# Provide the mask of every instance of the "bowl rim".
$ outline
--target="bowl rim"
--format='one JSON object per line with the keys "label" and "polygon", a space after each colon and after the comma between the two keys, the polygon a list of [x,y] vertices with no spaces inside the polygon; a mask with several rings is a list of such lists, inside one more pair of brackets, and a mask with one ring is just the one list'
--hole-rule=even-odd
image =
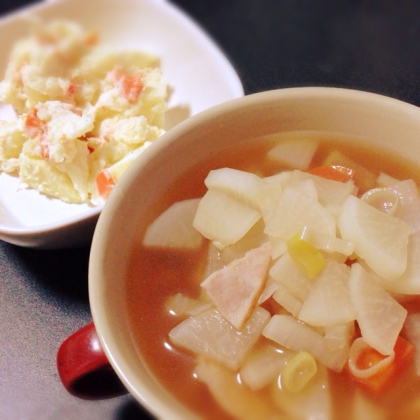
{"label": "bowl rim", "polygon": [[113,339],[111,328],[106,324],[105,308],[102,301],[104,292],[104,286],[97,274],[102,260],[106,254],[107,245],[103,239],[107,229],[120,205],[123,193],[139,172],[144,164],[155,156],[163,152],[165,148],[190,130],[210,120],[215,119],[225,114],[246,108],[291,99],[311,97],[319,99],[337,99],[358,102],[365,102],[385,108],[391,112],[396,111],[411,114],[420,121],[420,108],[404,101],[379,94],[354,89],[331,87],[293,87],[291,88],[283,88],[260,92],[233,99],[200,112],[184,121],[163,135],[160,140],[147,149],[128,169],[113,192],[110,196],[101,213],[94,234],[90,253],[89,270],[89,298],[93,320],[97,330],[103,348],[112,366],[130,393],[149,411],[160,418],[185,418],[185,416],[177,417],[144,386],[138,387],[134,384],[135,372],[125,368],[120,358],[118,343]]}

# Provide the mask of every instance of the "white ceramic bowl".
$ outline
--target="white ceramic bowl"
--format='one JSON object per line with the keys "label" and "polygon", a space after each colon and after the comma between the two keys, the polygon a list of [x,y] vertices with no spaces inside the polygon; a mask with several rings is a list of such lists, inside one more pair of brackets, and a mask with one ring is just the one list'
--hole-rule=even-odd
{"label": "white ceramic bowl", "polygon": [[260,93],[233,100],[205,111],[180,124],[162,137],[161,141],[148,149],[128,171],[125,177],[112,193],[99,219],[94,236],[89,267],[89,293],[94,323],[104,349],[113,367],[133,396],[159,418],[182,419],[195,418],[192,414],[161,387],[143,363],[132,340],[126,310],[126,292],[125,288],[128,258],[132,243],[140,224],[161,194],[174,179],[205,157],[229,143],[237,143],[251,137],[276,132],[296,130],[320,130],[361,137],[371,145],[389,150],[420,164],[420,109],[397,100],[369,93],[333,88],[295,88]]}
{"label": "white ceramic bowl", "polygon": [[[55,19],[67,19],[77,22],[87,30],[98,30],[102,44],[118,49],[134,49],[153,52],[160,57],[162,70],[172,90],[165,119],[165,129],[169,129],[179,121],[217,104],[243,95],[242,85],[233,67],[220,49],[194,21],[174,5],[165,0],[46,0],[0,18],[0,37],[3,53],[0,57],[0,72],[2,77],[7,65],[10,50],[16,41],[28,35],[28,19],[39,18],[46,22]],[[0,239],[21,246],[36,248],[63,248],[89,244],[99,214],[103,206],[92,207],[87,204],[70,204],[40,194],[32,189],[21,189],[18,177],[0,172]],[[0,118],[9,118],[7,110],[0,102]]]}

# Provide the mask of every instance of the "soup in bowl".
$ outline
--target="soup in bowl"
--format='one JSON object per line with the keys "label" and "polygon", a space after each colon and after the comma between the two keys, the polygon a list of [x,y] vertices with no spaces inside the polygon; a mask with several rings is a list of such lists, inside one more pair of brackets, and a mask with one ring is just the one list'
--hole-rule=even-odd
{"label": "soup in bowl", "polygon": [[291,88],[249,95],[206,110],[173,128],[138,158],[111,194],[95,229],[89,266],[89,294],[94,324],[107,358],[129,392],[156,417],[176,419],[361,419],[367,415],[369,419],[417,418],[419,414],[420,366],[420,261],[420,195],[420,109],[400,101],[370,93],[334,88]]}

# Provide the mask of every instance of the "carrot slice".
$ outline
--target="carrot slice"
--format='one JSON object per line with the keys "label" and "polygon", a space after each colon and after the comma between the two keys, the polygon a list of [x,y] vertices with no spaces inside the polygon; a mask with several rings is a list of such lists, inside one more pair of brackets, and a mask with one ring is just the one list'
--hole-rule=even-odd
{"label": "carrot slice", "polygon": [[[399,336],[395,344],[393,356],[384,356],[374,349],[368,346],[360,349],[357,358],[354,362],[354,367],[350,368],[350,360],[346,367],[348,373],[357,386],[373,394],[377,395],[384,391],[394,380],[398,375],[402,373],[412,359],[414,351],[414,346],[407,340]],[[370,369],[373,373],[369,374]]]}
{"label": "carrot slice", "polygon": [[344,166],[338,165],[330,165],[328,166],[321,166],[310,169],[311,170],[307,171],[313,175],[319,176],[324,178],[341,182],[346,182],[350,180],[350,179],[354,179],[355,174],[353,169]]}
{"label": "carrot slice", "polygon": [[111,174],[108,170],[104,169],[97,175],[96,180],[96,185],[99,196],[100,196],[105,199],[108,197],[112,190],[116,182],[115,181]]}

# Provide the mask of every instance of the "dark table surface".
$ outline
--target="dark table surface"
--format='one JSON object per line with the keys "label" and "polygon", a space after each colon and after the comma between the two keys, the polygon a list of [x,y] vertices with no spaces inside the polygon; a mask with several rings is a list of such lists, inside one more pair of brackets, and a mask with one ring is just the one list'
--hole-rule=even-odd
{"label": "dark table surface", "polygon": [[[316,0],[201,0],[172,0],[182,9],[195,19],[219,45],[231,61],[242,81],[246,94],[277,88],[301,86],[329,86],[353,88],[383,94],[420,106],[420,3],[416,0]],[[69,334],[91,321],[87,288],[87,273],[89,248],[54,251],[25,249],[0,241],[0,420],[87,419],[119,419],[144,418],[141,408],[130,395],[101,401],[85,401],[72,396],[63,389],[57,374],[55,360],[58,347]],[[33,2],[22,0],[0,0],[0,14],[6,13]]]}

